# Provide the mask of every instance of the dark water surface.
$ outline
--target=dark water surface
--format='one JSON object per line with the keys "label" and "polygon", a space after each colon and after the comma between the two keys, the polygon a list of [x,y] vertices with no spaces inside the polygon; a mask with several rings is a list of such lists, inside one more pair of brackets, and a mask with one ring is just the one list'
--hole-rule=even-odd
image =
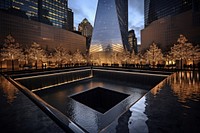
{"label": "dark water surface", "polygon": [[200,90],[199,73],[195,72],[177,72],[169,77],[164,81],[159,84],[143,97],[135,104],[125,113],[121,117],[116,120],[108,127],[103,132],[126,132],[149,133],[147,132],[154,133],[200,133]]}
{"label": "dark water surface", "polygon": [[64,131],[48,116],[37,106],[27,97],[12,84],[4,77],[0,75],[0,132],[3,133],[31,133],[35,132],[52,133],[64,133]]}
{"label": "dark water surface", "polygon": [[[146,94],[147,90],[132,87],[132,86],[128,85],[118,82],[110,80],[105,80],[98,78],[94,78],[92,79],[86,80],[73,83],[60,86],[45,90],[34,92],[38,95],[44,100],[51,105],[59,110],[72,120],[74,122],[83,128],[90,132],[97,132],[101,130],[107,126],[113,121],[121,114],[125,111],[135,102],[145,94]],[[103,114],[77,101],[69,97],[71,96],[79,93],[87,91],[85,90],[90,90],[97,87],[100,87],[122,93],[130,95],[130,96]],[[112,97],[110,97],[110,100],[113,100]]]}
{"label": "dark water surface", "polygon": [[[75,123],[89,132],[115,132],[134,133],[132,132],[141,133],[189,133],[200,133],[200,90],[199,73],[188,71],[175,73],[163,80],[164,77],[143,75],[119,74],[107,72],[103,71],[103,72],[98,71],[95,72],[98,77],[96,77],[75,82],[52,87],[44,90],[36,91],[34,93],[41,97],[45,101],[60,111],[68,117]],[[101,113],[71,98],[71,96],[94,89],[94,88],[99,87],[129,95],[130,95],[112,108],[104,113]],[[8,96],[7,100],[11,102],[16,101],[18,92],[14,90],[6,92]],[[29,84],[25,83],[27,88],[31,88],[33,85],[41,80],[36,79],[31,81],[24,79],[33,83]],[[48,76],[44,81],[40,78],[43,83],[47,79],[53,78]],[[84,74],[89,77],[89,71]],[[48,85],[52,81],[47,80]],[[127,80],[130,82],[123,82]],[[115,98],[109,97],[113,100]],[[104,78],[106,74],[106,78]],[[68,77],[66,77],[67,81]]]}
{"label": "dark water surface", "polygon": [[[42,75],[25,77],[21,78],[15,79],[30,90],[31,90],[49,104],[57,109],[68,117],[72,121],[84,129],[89,132],[101,132],[108,127],[115,121],[135,103],[141,98],[150,90],[160,82],[168,76],[161,73],[144,73],[124,71],[120,70],[98,69],[92,69],[92,71],[89,69],[81,70],[81,69],[77,71],[46,74]],[[73,96],[96,88],[102,88],[106,90],[113,91],[124,95],[126,97],[119,100],[119,97],[114,97],[114,95],[108,94],[102,94],[95,97],[95,96],[90,97],[84,96],[84,101],[80,101],[71,97]],[[105,106],[105,107],[101,107],[97,105],[98,102]],[[71,82],[70,83],[67,81],[73,81],[77,79],[81,81]],[[89,99],[90,101],[85,104],[85,100]],[[108,91],[101,91],[98,93],[104,93]],[[108,105],[112,105],[111,107],[107,107]],[[37,89],[39,88],[45,88],[43,89]],[[91,107],[97,107],[97,109]]]}

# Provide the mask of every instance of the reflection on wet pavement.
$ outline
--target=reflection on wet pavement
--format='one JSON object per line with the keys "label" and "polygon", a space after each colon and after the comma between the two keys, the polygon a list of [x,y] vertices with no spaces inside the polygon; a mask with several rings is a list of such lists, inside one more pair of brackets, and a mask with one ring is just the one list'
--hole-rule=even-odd
{"label": "reflection on wet pavement", "polygon": [[18,90],[9,82],[4,78],[0,77],[0,89],[1,87],[4,95],[2,96],[6,97],[7,101],[7,103],[11,104],[15,99],[16,97],[17,99]]}

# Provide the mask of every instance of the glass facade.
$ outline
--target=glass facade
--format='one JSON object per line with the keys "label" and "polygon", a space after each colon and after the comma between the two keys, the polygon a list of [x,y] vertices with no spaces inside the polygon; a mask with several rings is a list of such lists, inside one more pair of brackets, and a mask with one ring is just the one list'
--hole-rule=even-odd
{"label": "glass facade", "polygon": [[37,1],[39,0],[12,0],[12,4],[11,7],[17,10],[25,11],[27,16],[30,17],[32,16],[37,17],[38,15],[38,3]]}
{"label": "glass facade", "polygon": [[0,5],[0,9],[8,10],[10,13],[18,16],[22,16],[22,17],[41,22],[47,24],[66,29],[68,5],[68,0],[1,0]]}
{"label": "glass facade", "polygon": [[122,0],[124,1],[116,0],[99,0],[98,4],[97,9],[94,27],[93,32],[90,49],[90,54],[96,53],[99,52],[121,52],[125,49],[123,48],[129,49],[128,46],[128,0]]}
{"label": "glass facade", "polygon": [[39,19],[40,21],[45,23],[55,25],[53,26],[61,27],[62,29],[63,25],[65,25],[67,18],[67,4],[66,0],[41,0],[43,1],[39,2],[39,11],[38,9]]}
{"label": "glass facade", "polygon": [[159,19],[169,15],[176,15],[186,11],[192,9],[192,4],[194,0],[165,0],[167,1],[159,0],[146,0],[144,1],[144,5],[145,23],[145,27],[149,25],[152,22]]}

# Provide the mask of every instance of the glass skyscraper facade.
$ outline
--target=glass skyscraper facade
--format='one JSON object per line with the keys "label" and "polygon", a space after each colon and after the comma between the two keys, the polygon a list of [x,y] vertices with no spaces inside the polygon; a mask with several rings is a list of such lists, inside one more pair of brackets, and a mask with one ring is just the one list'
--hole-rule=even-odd
{"label": "glass skyscraper facade", "polygon": [[43,23],[66,29],[67,18],[68,4],[68,0],[1,0],[0,5],[0,9],[8,10],[8,12],[10,12],[13,14],[21,16],[24,14],[24,16],[32,20],[38,21]]}
{"label": "glass skyscraper facade", "polygon": [[145,0],[144,3],[144,7],[145,23],[145,27],[147,26],[154,21],[167,16],[170,15],[176,15],[186,11],[192,9],[192,3],[195,1],[199,1],[197,0]]}
{"label": "glass skyscraper facade", "polygon": [[31,16],[37,16],[38,8],[38,0],[1,0],[0,4],[0,8],[3,9],[14,9],[26,12],[26,15],[30,17]]}
{"label": "glass skyscraper facade", "polygon": [[41,0],[39,3],[39,7],[38,14],[41,22],[45,22],[48,23],[48,19],[50,23],[55,26],[59,27],[63,27],[65,25],[67,18],[67,1],[65,0]]}
{"label": "glass skyscraper facade", "polygon": [[122,52],[125,50],[123,49],[129,50],[128,43],[128,0],[122,0],[124,1],[118,0],[99,0],[98,3],[93,32],[90,49],[89,52],[94,55],[99,52],[99,53],[110,52]]}

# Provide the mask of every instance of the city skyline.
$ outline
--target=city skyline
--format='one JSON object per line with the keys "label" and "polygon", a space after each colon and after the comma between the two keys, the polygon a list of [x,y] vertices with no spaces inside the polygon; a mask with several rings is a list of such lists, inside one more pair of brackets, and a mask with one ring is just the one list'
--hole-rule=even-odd
{"label": "city skyline", "polygon": [[[74,25],[76,28],[76,29],[78,28],[78,24],[85,18],[87,18],[90,23],[91,23],[93,27],[94,25],[95,16],[96,12],[97,4],[98,0],[83,0],[85,1],[77,0],[72,0],[74,1],[69,1],[69,8],[71,8],[73,10],[74,14]],[[144,28],[144,1],[138,0],[128,0],[129,4],[128,23],[128,28],[129,30],[134,29],[136,34],[136,36],[138,39],[138,44],[141,44],[141,39],[140,30]]]}

